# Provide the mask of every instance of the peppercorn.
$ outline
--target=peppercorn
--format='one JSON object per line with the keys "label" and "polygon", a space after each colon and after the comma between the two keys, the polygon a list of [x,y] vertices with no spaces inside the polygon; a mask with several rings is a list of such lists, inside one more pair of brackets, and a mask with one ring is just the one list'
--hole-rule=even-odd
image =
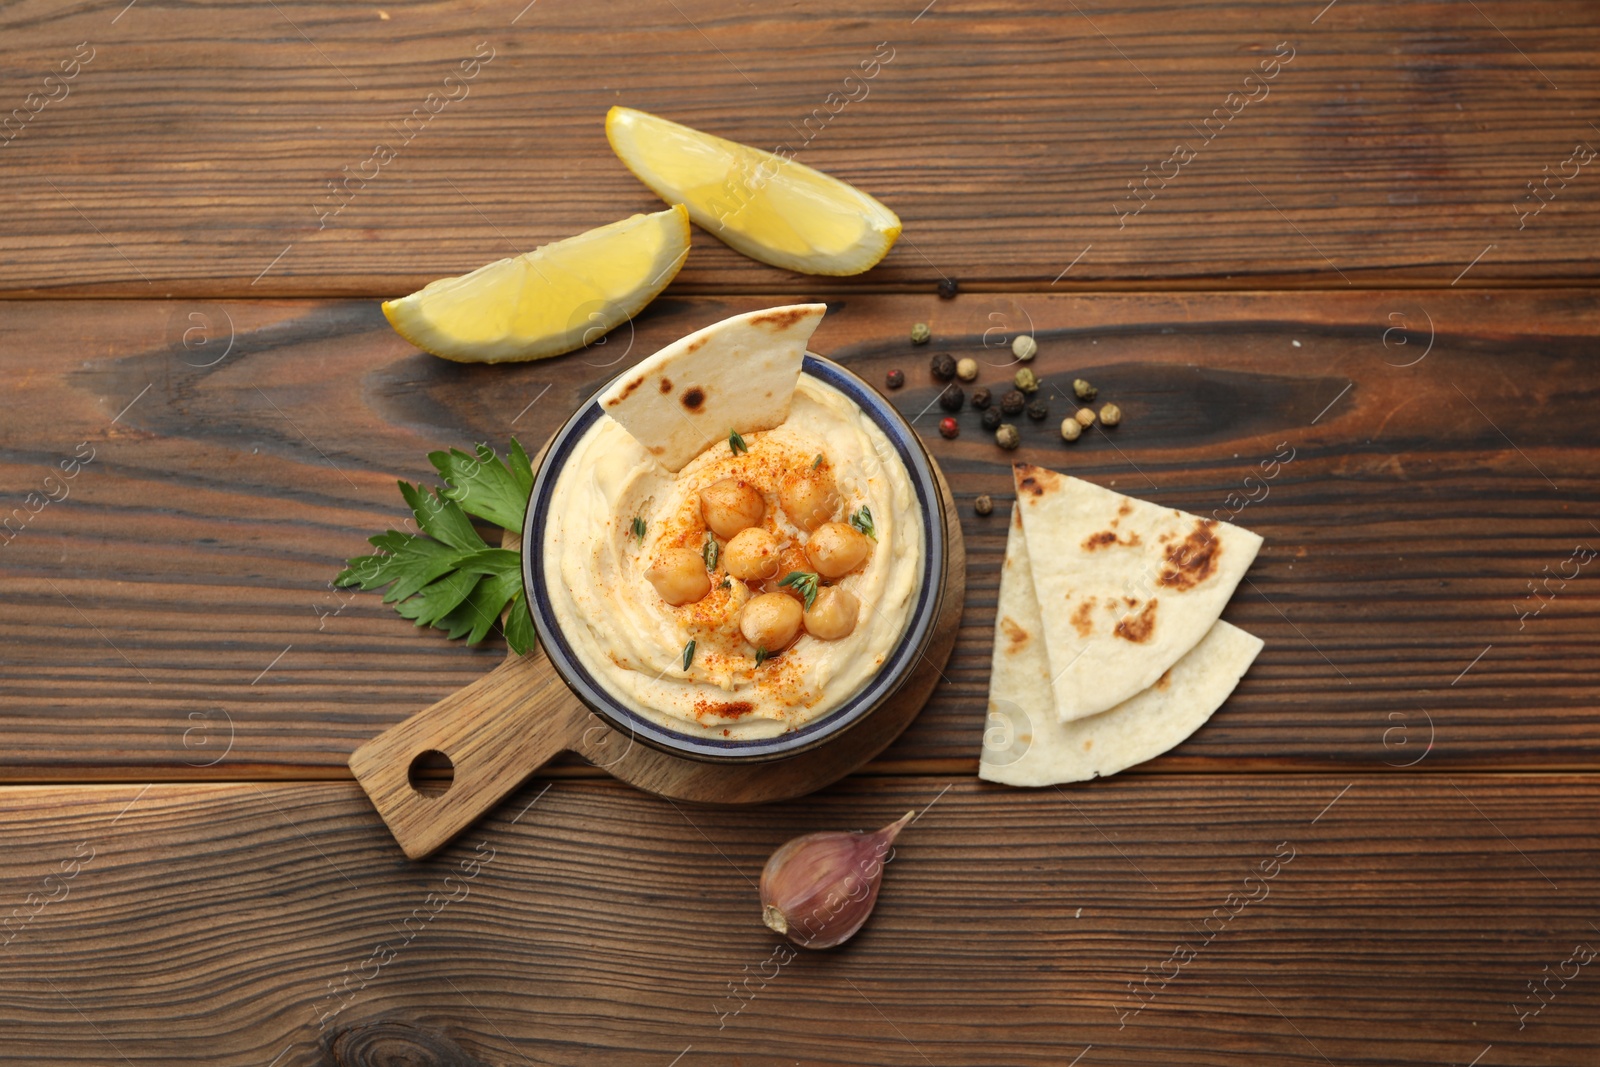
{"label": "peppercorn", "polygon": [[1096,415],[1092,409],[1085,407],[1078,410],[1075,416],[1077,421],[1085,428],[1092,426],[1096,420]]}
{"label": "peppercorn", "polygon": [[959,283],[953,279],[943,278],[938,284],[938,294],[941,299],[952,299],[959,293]]}
{"label": "peppercorn", "polygon": [[920,345],[928,343],[931,338],[931,330],[927,324],[919,322],[913,325],[910,334],[910,340],[913,345]]}
{"label": "peppercorn", "polygon": [[1122,416],[1120,409],[1115,403],[1108,403],[1100,409],[1099,416],[1102,425],[1109,427],[1113,427],[1119,424]]}
{"label": "peppercorn", "polygon": [[1015,450],[1020,444],[1020,434],[1016,426],[1008,423],[1000,426],[995,435],[995,439],[998,446],[1006,450]]}
{"label": "peppercorn", "polygon": [[1020,391],[1012,390],[1004,394],[1000,401],[1000,410],[1007,415],[1015,415],[1022,412],[1026,404],[1026,399]]}
{"label": "peppercorn", "polygon": [[955,377],[956,369],[956,361],[949,353],[940,353],[933,356],[930,361],[930,370],[934,378],[941,381],[949,381]]}
{"label": "peppercorn", "polygon": [[995,430],[1001,424],[1002,416],[1001,411],[993,406],[984,410],[981,418],[981,422],[984,429],[991,431]]}
{"label": "peppercorn", "polygon": [[993,502],[991,497],[987,494],[981,494],[974,499],[974,510],[978,516],[986,516],[992,513],[993,509]]}
{"label": "peppercorn", "polygon": [[886,380],[886,384],[889,389],[893,390],[901,388],[904,384],[905,378],[903,371],[898,369],[887,371]]}
{"label": "peppercorn", "polygon": [[956,419],[952,417],[946,417],[940,420],[939,428],[941,435],[947,439],[951,439],[956,438],[959,434],[959,425]]}
{"label": "peppercorn", "polygon": [[973,391],[970,402],[973,408],[979,410],[987,409],[990,405],[992,399],[990,390],[985,387],[980,387]]}
{"label": "peppercorn", "polygon": [[1087,381],[1083,379],[1075,379],[1073,383],[1074,394],[1078,399],[1086,401],[1092,401],[1097,396],[1098,390]]}
{"label": "peppercorn", "polygon": [[952,383],[946,386],[939,396],[938,401],[941,408],[952,413],[960,411],[965,404],[965,393],[960,387]]}
{"label": "peppercorn", "polygon": [[1049,413],[1048,402],[1042,398],[1034,401],[1027,406],[1026,411],[1029,417],[1036,421],[1041,421],[1047,417]]}
{"label": "peppercorn", "polygon": [[1020,335],[1012,341],[1011,348],[1016,359],[1024,362],[1031,361],[1037,353],[1037,343],[1031,335]]}
{"label": "peppercorn", "polygon": [[1024,367],[1015,372],[1014,381],[1016,388],[1026,394],[1031,394],[1037,391],[1039,387],[1037,377],[1030,368]]}
{"label": "peppercorn", "polygon": [[1060,428],[1061,437],[1068,442],[1073,442],[1079,439],[1083,431],[1083,425],[1074,417],[1069,416],[1062,421]]}
{"label": "peppercorn", "polygon": [[978,366],[976,360],[969,357],[957,361],[956,374],[960,380],[970,382],[976,379],[978,372]]}

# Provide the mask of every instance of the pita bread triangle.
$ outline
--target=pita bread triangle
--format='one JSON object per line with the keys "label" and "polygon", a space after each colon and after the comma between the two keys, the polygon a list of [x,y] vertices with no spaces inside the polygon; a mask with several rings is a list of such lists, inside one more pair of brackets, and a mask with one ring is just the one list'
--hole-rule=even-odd
{"label": "pita bread triangle", "polygon": [[978,771],[982,779],[1017,786],[1039,786],[1105,777],[1166,752],[1192,735],[1229,696],[1262,647],[1262,640],[1219,620],[1200,641],[1150,687],[1107,711],[1064,723],[1057,718],[1039,604],[1032,581],[1028,547],[1019,508],[1013,514],[1001,576],[986,732]]}
{"label": "pita bread triangle", "polygon": [[1150,687],[1208,634],[1256,555],[1263,539],[1248,530],[1134,498],[1026,463],[1014,467],[1017,499],[1035,593],[1039,604],[1057,716],[1063,723],[1106,711]]}
{"label": "pita bread triangle", "polygon": [[728,440],[731,432],[745,433],[774,428],[786,421],[808,341],[827,310],[824,303],[772,307],[727,318],[671,343],[618,377],[600,396],[601,406],[670,471],[676,472],[710,445]]}

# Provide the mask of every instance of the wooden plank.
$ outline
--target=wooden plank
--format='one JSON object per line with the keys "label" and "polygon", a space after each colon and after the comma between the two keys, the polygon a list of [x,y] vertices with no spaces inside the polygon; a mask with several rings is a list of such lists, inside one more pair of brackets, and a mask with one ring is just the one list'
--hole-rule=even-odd
{"label": "wooden plank", "polygon": [[[291,1067],[330,1063],[747,1064],[1153,1064],[1507,1064],[1592,1062],[1600,1050],[1600,983],[1574,946],[1600,947],[1591,887],[1600,872],[1593,776],[1397,776],[1356,781],[1338,777],[1119,778],[1058,792],[1020,793],[963,779],[859,779],[803,801],[756,810],[685,808],[606,782],[537,784],[433,861],[406,863],[353,784],[25,787],[0,790],[8,932],[3,1063],[174,1063]],[[878,826],[910,808],[926,811],[898,840],[873,920],[846,949],[788,958],[760,922],[754,880],[771,849],[798,832]]]}
{"label": "wooden plank", "polygon": [[625,12],[555,4],[337,6],[303,4],[60,5],[24,0],[0,15],[1,106],[13,121],[0,163],[11,205],[0,244],[0,292],[155,296],[391,295],[658,204],[607,150],[601,116],[611,104],[636,105],[767,149],[779,146],[882,197],[906,220],[906,236],[884,265],[861,283],[819,282],[757,265],[700,233],[677,290],[684,293],[928,290],[944,276],[972,287],[1382,285],[1592,280],[1599,228],[1592,168],[1600,9],[1561,0],[1470,3],[1137,1],[1111,5],[844,3],[732,8],[706,0],[633,5]]}
{"label": "wooden plank", "polygon": [[[927,709],[884,758],[903,770],[970,773],[981,742],[995,600],[1013,458],[1032,460],[1187,510],[1228,517],[1265,535],[1266,546],[1225,617],[1266,639],[1266,652],[1216,719],[1157,768],[1168,771],[1395,766],[1593,768],[1600,757],[1593,679],[1600,664],[1595,569],[1574,559],[1575,546],[1600,547],[1592,405],[1600,377],[1592,352],[1600,311],[1594,291],[1496,293],[994,297],[864,297],[835,306],[815,344],[874,381],[902,366],[909,382],[893,399],[916,423],[953,484],[968,546],[969,599],[955,653]],[[7,593],[0,605],[0,718],[7,740],[0,773],[12,780],[342,775],[355,745],[490,670],[502,648],[468,649],[407,625],[371,595],[329,589],[340,561],[404,515],[393,478],[429,479],[426,450],[517,435],[535,446],[616,368],[711,320],[764,302],[750,298],[661,302],[608,345],[539,364],[465,367],[415,353],[363,302],[24,302],[5,305],[0,344],[9,390],[0,404],[0,485],[9,515],[28,520],[0,549]],[[992,445],[969,409],[955,442],[934,433],[929,352],[971,354],[986,361],[983,381],[999,385],[1010,330],[1031,324],[1041,348],[1034,367],[1049,389],[1086,375],[1127,412],[1122,426],[1064,446],[1053,427],[1068,407],[1056,396],[1048,423],[1020,419],[1025,447],[1008,455]],[[45,483],[64,458],[94,452],[75,479]],[[905,332],[916,319],[932,322],[937,344],[912,349]],[[69,495],[30,516],[28,495],[64,484]],[[183,332],[207,321],[222,330],[205,345]],[[988,519],[971,513],[979,492],[999,501]],[[1265,481],[1262,464],[1293,454]]]}

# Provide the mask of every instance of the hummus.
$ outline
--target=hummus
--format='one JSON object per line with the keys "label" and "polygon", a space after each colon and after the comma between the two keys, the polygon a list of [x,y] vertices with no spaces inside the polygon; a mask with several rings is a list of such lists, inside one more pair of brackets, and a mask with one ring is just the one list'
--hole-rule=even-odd
{"label": "hummus", "polygon": [[[578,660],[606,690],[652,721],[674,731],[733,740],[767,738],[792,730],[839,707],[873,677],[900,641],[920,590],[925,532],[909,476],[888,437],[844,394],[810,376],[801,374],[787,421],[773,429],[745,434],[746,451],[736,453],[727,439],[707,440],[705,449],[675,474],[665,468],[625,429],[610,417],[600,417],[575,447],[553,489],[542,557],[556,620]],[[739,631],[741,609],[753,597],[778,583],[746,583],[713,566],[711,592],[694,602],[672,607],[646,579],[646,571],[661,550],[684,547],[700,553],[711,536],[701,515],[700,490],[725,478],[739,478],[758,489],[768,505],[761,525],[784,544],[778,575],[814,571],[803,550],[808,534],[794,525],[777,502],[785,477],[812,467],[832,476],[841,503],[836,520],[869,508],[875,540],[863,565],[834,582],[858,598],[861,610],[853,632],[833,641],[804,634],[763,662]],[[688,642],[696,643],[686,669],[684,663]]]}

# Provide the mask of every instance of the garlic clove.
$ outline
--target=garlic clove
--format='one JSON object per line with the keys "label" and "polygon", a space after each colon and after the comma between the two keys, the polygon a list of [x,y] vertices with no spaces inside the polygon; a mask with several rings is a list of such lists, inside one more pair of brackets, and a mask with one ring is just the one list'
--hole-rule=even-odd
{"label": "garlic clove", "polygon": [[876,832],[818,832],[797,837],[778,848],[767,861],[760,879],[759,890],[765,925],[798,946],[816,949],[832,948],[849,939],[862,927],[874,908],[881,883],[885,858],[899,832],[915,815],[914,810]]}

